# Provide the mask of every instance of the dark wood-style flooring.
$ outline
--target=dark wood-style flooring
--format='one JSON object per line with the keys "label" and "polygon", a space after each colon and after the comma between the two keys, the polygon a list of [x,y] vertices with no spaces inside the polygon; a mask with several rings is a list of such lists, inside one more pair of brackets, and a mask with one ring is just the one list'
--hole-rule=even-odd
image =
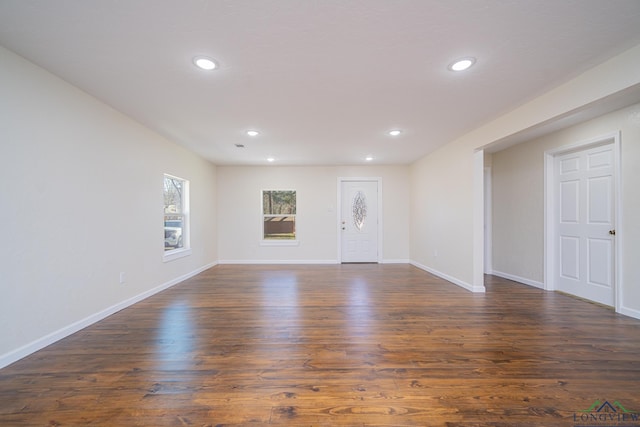
{"label": "dark wood-style flooring", "polygon": [[640,408],[640,321],[617,314],[607,308],[558,293],[547,292],[488,275],[486,294],[473,294],[409,265],[255,266],[222,266],[216,267],[103,320],[0,371],[0,426],[207,426],[240,425],[341,426],[547,426],[604,425],[588,418],[601,413],[628,417],[625,426],[640,425],[631,418]]}

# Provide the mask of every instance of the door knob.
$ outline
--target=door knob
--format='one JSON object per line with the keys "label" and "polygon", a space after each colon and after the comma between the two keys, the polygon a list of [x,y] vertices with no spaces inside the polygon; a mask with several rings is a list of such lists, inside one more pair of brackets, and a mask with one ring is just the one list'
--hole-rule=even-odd
{"label": "door knob", "polygon": [[609,234],[611,235],[615,235],[616,233],[615,229],[611,230],[609,230]]}

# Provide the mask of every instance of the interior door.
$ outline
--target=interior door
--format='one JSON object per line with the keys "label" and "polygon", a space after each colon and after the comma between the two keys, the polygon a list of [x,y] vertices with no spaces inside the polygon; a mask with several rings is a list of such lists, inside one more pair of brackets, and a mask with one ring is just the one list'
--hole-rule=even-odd
{"label": "interior door", "polygon": [[345,263],[362,262],[378,262],[378,181],[342,181],[341,186],[341,218],[340,222],[341,236],[341,262]]}
{"label": "interior door", "polygon": [[613,143],[597,147],[586,149],[556,157],[556,190],[557,204],[556,220],[557,232],[556,251],[558,258],[557,278],[558,290],[611,306],[614,306],[614,249],[615,227],[614,154]]}

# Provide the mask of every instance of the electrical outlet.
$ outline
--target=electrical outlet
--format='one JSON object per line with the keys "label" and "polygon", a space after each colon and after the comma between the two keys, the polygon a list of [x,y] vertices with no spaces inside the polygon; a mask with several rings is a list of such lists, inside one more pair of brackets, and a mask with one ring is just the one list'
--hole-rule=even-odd
{"label": "electrical outlet", "polygon": [[120,272],[119,278],[119,282],[120,284],[124,284],[125,282],[125,272]]}

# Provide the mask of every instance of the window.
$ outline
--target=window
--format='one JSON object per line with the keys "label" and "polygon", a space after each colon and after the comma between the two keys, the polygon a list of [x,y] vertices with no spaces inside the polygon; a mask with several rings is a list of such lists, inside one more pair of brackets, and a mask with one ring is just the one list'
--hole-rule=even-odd
{"label": "window", "polygon": [[165,260],[169,260],[190,254],[189,245],[189,181],[174,176],[164,175],[164,242]]}
{"label": "window", "polygon": [[296,191],[292,190],[262,190],[262,197],[263,229],[263,241],[278,242],[296,241]]}

